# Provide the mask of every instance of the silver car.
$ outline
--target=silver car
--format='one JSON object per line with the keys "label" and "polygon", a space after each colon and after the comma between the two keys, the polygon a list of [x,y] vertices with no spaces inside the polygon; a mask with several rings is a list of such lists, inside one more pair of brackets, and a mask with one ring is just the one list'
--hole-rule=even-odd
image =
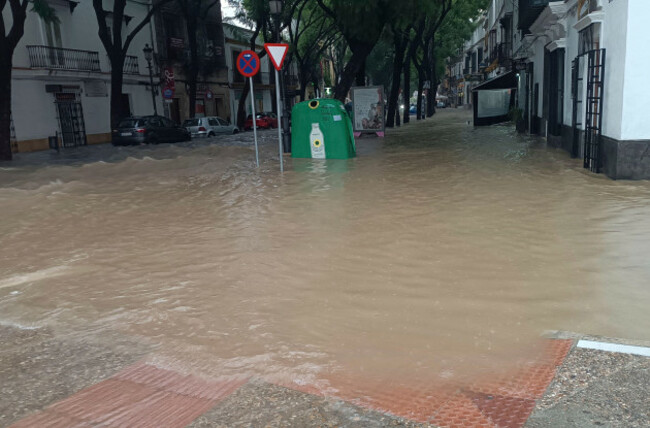
{"label": "silver car", "polygon": [[212,117],[206,117],[190,119],[185,120],[183,125],[191,134],[193,138],[200,137],[212,137],[221,134],[235,134],[239,132],[238,128],[227,121],[219,117],[214,116]]}

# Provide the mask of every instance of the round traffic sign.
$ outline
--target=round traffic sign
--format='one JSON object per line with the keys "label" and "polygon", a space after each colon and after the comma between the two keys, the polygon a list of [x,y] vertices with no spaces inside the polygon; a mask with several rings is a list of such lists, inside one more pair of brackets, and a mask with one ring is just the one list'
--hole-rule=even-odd
{"label": "round traffic sign", "polygon": [[254,51],[250,50],[246,50],[239,54],[236,63],[237,68],[242,75],[246,77],[251,77],[257,74],[260,68],[260,60],[258,55]]}
{"label": "round traffic sign", "polygon": [[167,99],[171,99],[174,95],[174,88],[169,87],[165,87],[163,91],[163,98]]}

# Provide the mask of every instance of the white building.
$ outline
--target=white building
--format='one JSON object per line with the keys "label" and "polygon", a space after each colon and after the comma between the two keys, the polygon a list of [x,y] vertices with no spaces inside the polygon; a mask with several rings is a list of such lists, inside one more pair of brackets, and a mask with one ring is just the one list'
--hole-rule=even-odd
{"label": "white building", "polygon": [[[643,80],[650,63],[650,56],[644,53],[643,48],[649,39],[643,18],[650,16],[650,0],[492,0],[472,38],[466,42],[462,52],[448,63],[449,82],[448,87],[457,104],[475,102],[480,91],[497,102],[499,109],[487,108],[500,113],[487,117],[477,116],[475,106],[475,124],[487,124],[508,118],[507,112],[521,112],[518,128],[546,137],[550,145],[563,148],[574,157],[582,159],[584,167],[596,172],[602,172],[613,178],[650,179],[650,128],[646,123],[646,106],[650,97],[650,90]],[[502,91],[497,100],[496,91]]]}
{"label": "white building", "polygon": [[650,0],[562,0],[548,3],[529,27],[529,33],[523,37],[522,46],[527,53],[528,73],[528,86],[521,88],[529,95],[523,106],[529,113],[532,131],[548,137],[549,144],[563,148],[574,156],[582,159],[585,167],[595,172],[602,172],[613,178],[642,179],[650,178],[650,156],[646,156],[650,148],[650,128],[647,124],[647,110],[650,88],[645,83],[645,75],[650,65],[650,57],[643,52],[649,38],[645,18],[650,16]]}
{"label": "white building", "polygon": [[[48,136],[59,135],[61,144],[68,146],[110,142],[110,63],[98,35],[96,17],[91,1],[50,0],[50,5],[55,9],[60,23],[47,24],[32,12],[28,12],[25,24],[25,33],[15,50],[12,75],[12,112],[14,135],[13,150],[19,152],[48,149]],[[138,34],[130,45],[124,68],[123,104],[130,113],[136,115],[153,114],[153,108],[147,66],[143,53],[144,44],[155,46],[151,26],[146,26]],[[127,1],[124,31],[126,35],[147,14],[148,5],[141,1]],[[7,6],[3,11],[5,22],[11,22],[11,15]],[[111,10],[111,0],[105,0],[106,10]],[[157,97],[158,111],[162,112],[162,101]]]}

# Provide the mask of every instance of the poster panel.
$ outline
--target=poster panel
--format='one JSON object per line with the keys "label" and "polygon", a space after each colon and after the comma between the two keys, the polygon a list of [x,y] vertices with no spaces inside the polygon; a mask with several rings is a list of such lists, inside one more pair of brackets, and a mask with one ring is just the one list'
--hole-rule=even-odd
{"label": "poster panel", "polygon": [[365,132],[370,133],[385,132],[384,99],[383,86],[371,86],[369,87],[355,87],[351,88],[353,112],[353,128],[354,132],[361,133]]}

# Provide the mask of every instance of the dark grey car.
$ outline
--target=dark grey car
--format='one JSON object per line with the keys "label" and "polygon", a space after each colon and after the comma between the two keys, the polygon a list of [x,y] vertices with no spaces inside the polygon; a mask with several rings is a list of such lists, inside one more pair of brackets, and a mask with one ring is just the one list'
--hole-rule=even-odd
{"label": "dark grey car", "polygon": [[125,145],[148,144],[169,143],[185,141],[191,140],[191,134],[184,128],[176,124],[172,121],[162,116],[145,116],[141,117],[132,117],[124,119],[118,124],[117,128],[112,130],[112,145]]}

